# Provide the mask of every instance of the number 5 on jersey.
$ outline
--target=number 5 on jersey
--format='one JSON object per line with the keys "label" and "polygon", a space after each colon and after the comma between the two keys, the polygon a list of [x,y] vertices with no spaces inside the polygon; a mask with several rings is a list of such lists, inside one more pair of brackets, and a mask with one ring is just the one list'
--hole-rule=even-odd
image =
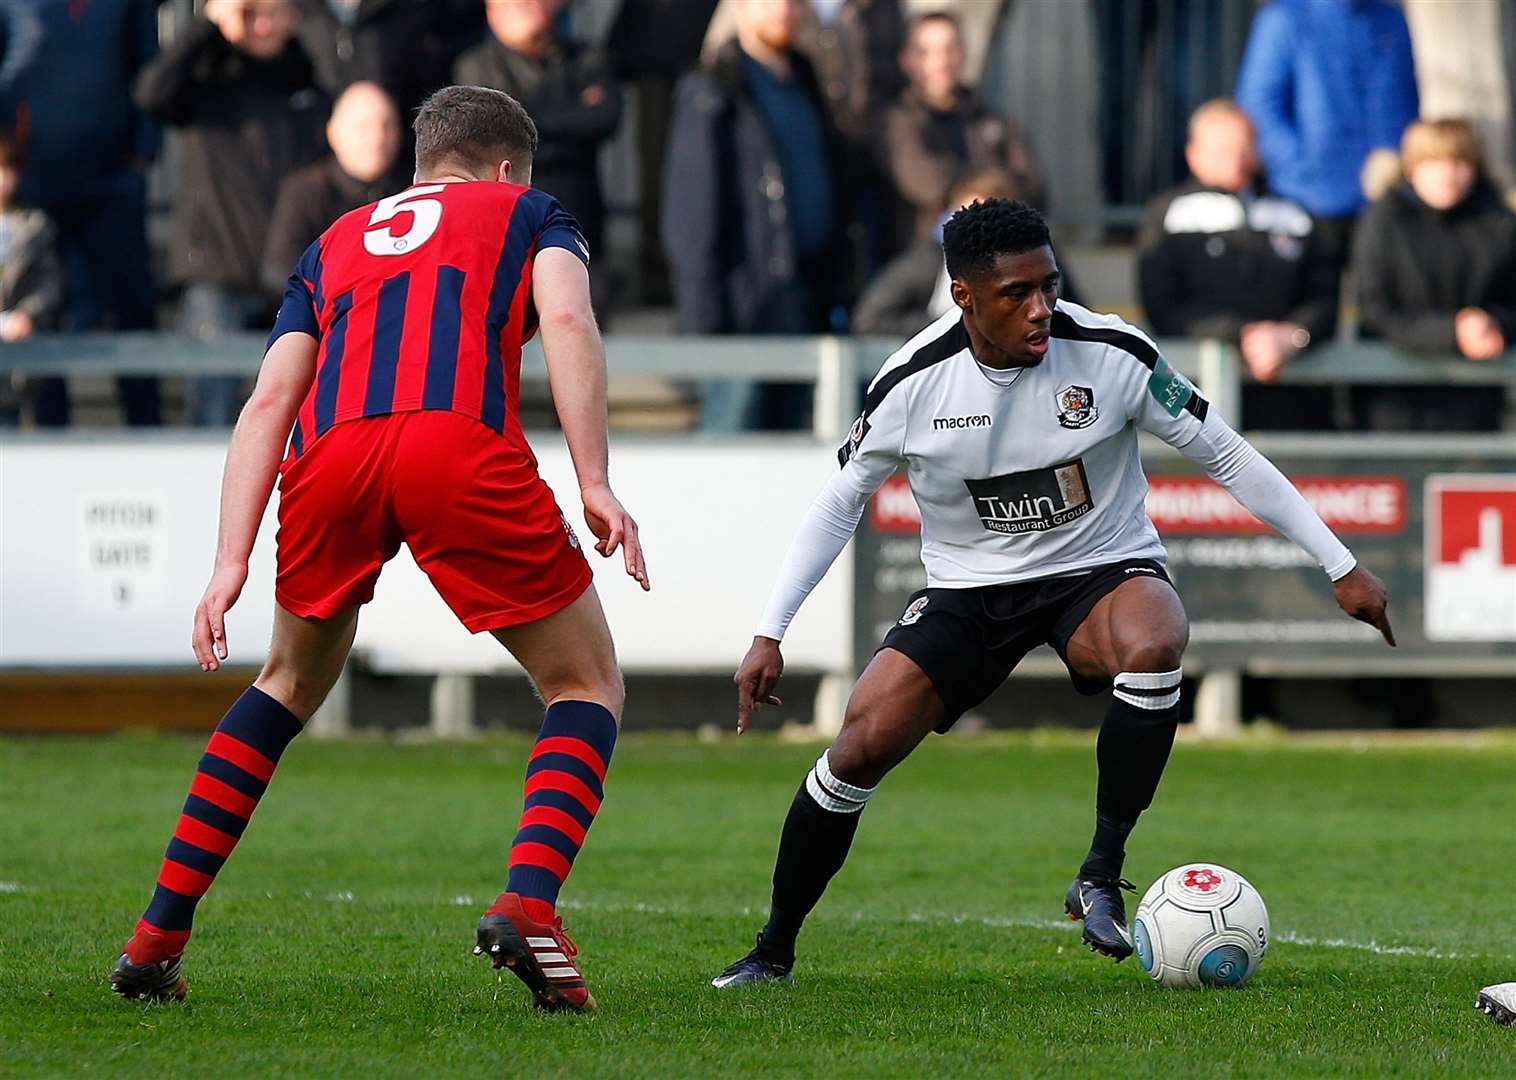
{"label": "number 5 on jersey", "polygon": [[[384,198],[377,203],[369,219],[370,228],[363,233],[364,248],[370,255],[389,256],[406,254],[422,245],[436,232],[442,213],[442,204],[439,200],[426,197],[444,191],[446,184],[433,184],[411,188],[401,193]],[[412,214],[410,228],[398,234],[386,223],[405,212]]]}

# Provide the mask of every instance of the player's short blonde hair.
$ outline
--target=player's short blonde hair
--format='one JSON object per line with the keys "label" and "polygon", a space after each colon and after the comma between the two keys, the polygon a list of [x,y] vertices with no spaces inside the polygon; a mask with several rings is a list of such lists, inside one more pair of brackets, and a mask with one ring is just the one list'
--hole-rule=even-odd
{"label": "player's short blonde hair", "polygon": [[1470,124],[1462,119],[1417,120],[1408,126],[1403,136],[1401,150],[1402,168],[1408,174],[1420,162],[1435,159],[1450,159],[1466,163],[1479,168],[1482,162],[1482,153],[1478,138]]}
{"label": "player's short blonde hair", "polygon": [[538,146],[538,133],[534,122],[521,103],[503,91],[479,86],[450,86],[436,91],[421,106],[414,121],[417,174],[427,174],[451,160],[480,172],[501,160],[509,160],[518,168],[528,165]]}

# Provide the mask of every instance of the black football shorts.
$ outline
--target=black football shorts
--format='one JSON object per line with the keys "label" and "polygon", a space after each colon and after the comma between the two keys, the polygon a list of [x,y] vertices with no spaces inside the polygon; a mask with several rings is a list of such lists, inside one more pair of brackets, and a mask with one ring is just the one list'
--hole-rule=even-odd
{"label": "black football shorts", "polygon": [[[969,588],[928,588],[915,592],[900,619],[886,635],[880,647],[900,651],[923,669],[946,706],[948,716],[938,731],[946,731],[965,712],[982,702],[1006,679],[1029,650],[1050,643],[1068,667],[1067,644],[1099,600],[1127,580],[1140,575],[1170,582],[1162,564],[1152,559],[1132,559],[1100,567],[1084,573],[1025,582]],[[1070,677],[1078,692],[1089,695],[1108,689],[1109,682],[1086,679],[1069,668]]]}

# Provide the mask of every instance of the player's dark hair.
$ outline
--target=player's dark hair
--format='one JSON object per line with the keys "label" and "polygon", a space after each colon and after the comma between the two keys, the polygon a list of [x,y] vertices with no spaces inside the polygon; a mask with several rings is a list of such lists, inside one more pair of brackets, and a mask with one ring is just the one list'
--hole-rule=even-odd
{"label": "player's dark hair", "polygon": [[1050,244],[1050,234],[1045,220],[1040,212],[1026,203],[1006,198],[990,198],[976,201],[956,211],[944,226],[943,243],[947,272],[956,279],[989,273],[1000,256],[1021,254]]}
{"label": "player's dark hair", "polygon": [[486,167],[501,159],[508,159],[516,166],[524,166],[538,149],[538,133],[535,123],[522,105],[506,92],[479,86],[451,86],[435,91],[418,110],[413,126],[416,138],[416,161],[418,173],[427,173],[450,158],[469,166]]}

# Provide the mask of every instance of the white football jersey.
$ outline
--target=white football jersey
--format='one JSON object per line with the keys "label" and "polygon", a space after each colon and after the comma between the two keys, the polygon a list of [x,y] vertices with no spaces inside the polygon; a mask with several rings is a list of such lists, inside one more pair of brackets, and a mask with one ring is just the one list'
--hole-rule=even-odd
{"label": "white football jersey", "polygon": [[977,363],[958,308],[938,319],[891,356],[870,386],[863,411],[838,454],[843,476],[861,502],[903,464],[921,514],[922,557],[930,587],[972,587],[1070,574],[1129,558],[1166,559],[1165,550],[1145,510],[1146,480],[1140,464],[1137,429],[1147,430],[1178,449],[1196,438],[1209,407],[1190,382],[1167,364],[1150,338],[1124,321],[1060,300],[1052,314],[1050,346],[1040,364],[1003,372]]}

